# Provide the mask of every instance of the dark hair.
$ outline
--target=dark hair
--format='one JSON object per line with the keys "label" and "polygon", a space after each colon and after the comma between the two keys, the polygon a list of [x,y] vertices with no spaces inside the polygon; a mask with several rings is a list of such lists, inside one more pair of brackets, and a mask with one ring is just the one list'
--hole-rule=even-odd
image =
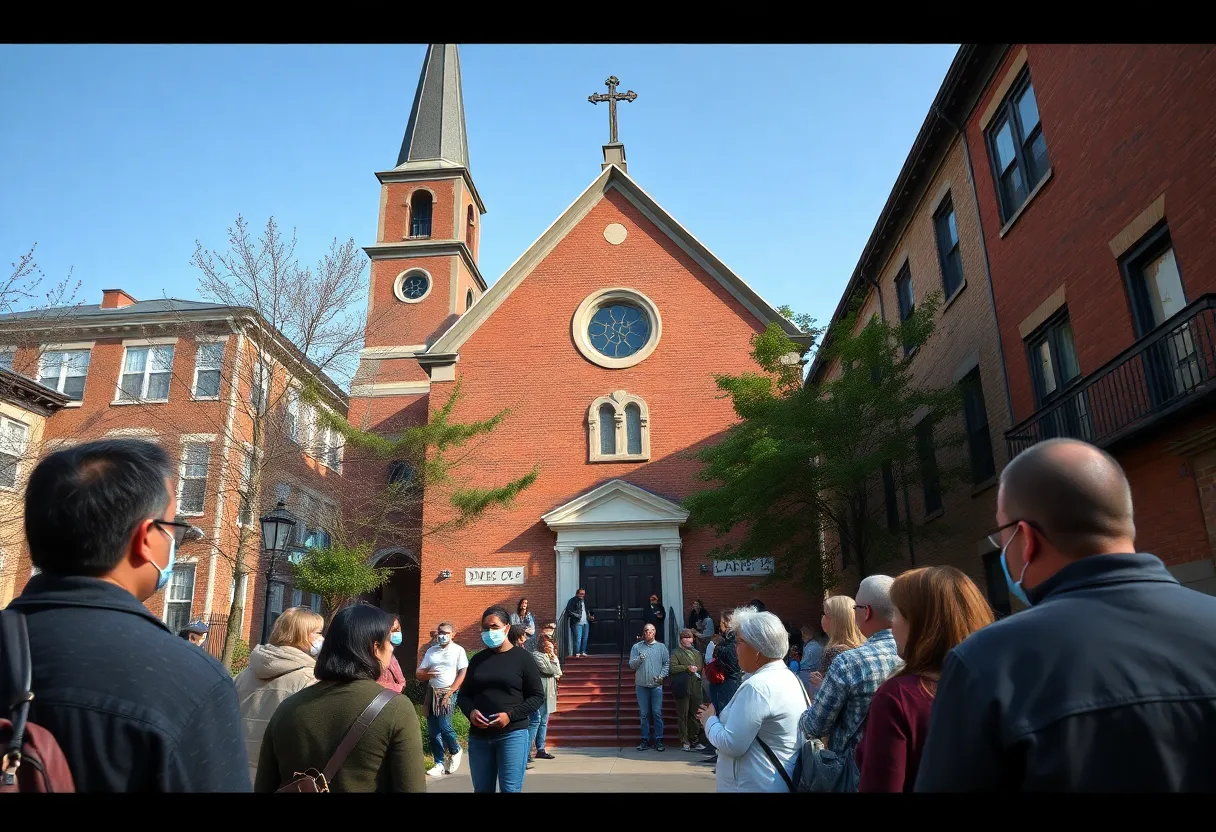
{"label": "dark hair", "polygon": [[165,451],[154,443],[123,438],[86,443],[52,453],[39,463],[29,478],[25,493],[24,524],[33,565],[46,572],[63,575],[102,576],[112,571],[121,562],[135,527],[144,520],[162,517],[171,499],[164,480],[174,477],[173,464]]}
{"label": "dark hair", "polygon": [[526,636],[526,627],[523,625],[512,625],[509,627],[507,639],[513,644]]}
{"label": "dark hair", "polygon": [[522,609],[524,602],[530,600],[526,597],[522,597],[517,604],[517,614],[522,614]]}
{"label": "dark hair", "polygon": [[341,609],[332,620],[316,661],[315,675],[318,680],[325,681],[350,682],[363,679],[375,681],[381,676],[381,665],[374,652],[374,645],[379,645],[388,640],[393,619],[391,615],[376,607],[366,604],[356,604]]}
{"label": "dark hair", "polygon": [[482,621],[489,616],[493,616],[499,619],[500,623],[506,625],[510,625],[510,615],[504,607],[496,605],[489,608],[484,611],[480,620]]}
{"label": "dark hair", "polygon": [[759,612],[766,612],[767,608],[765,604],[760,600],[758,599],[753,599],[747,604],[753,607]]}

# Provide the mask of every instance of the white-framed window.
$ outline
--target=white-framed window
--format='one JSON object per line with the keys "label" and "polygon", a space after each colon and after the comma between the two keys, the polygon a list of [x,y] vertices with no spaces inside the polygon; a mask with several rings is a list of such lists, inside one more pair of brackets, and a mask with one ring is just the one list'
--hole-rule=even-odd
{"label": "white-framed window", "polygon": [[313,611],[318,614],[322,614],[322,598],[313,592],[311,599],[310,606]]}
{"label": "white-framed window", "polygon": [[266,359],[260,355],[254,360],[250,397],[250,402],[255,411],[260,414],[265,412],[269,397],[269,388],[271,376],[271,371]]}
{"label": "white-framed window", "polygon": [[225,342],[204,342],[198,344],[196,356],[195,371],[192,389],[194,399],[218,399],[220,395],[222,359],[225,347]]}
{"label": "white-framed window", "polygon": [[310,455],[315,453],[314,445],[318,428],[315,408],[308,404],[299,404],[300,413],[298,433],[300,446]]}
{"label": "white-framed window", "polygon": [[140,401],[163,402],[168,400],[174,350],[172,343],[159,345],[136,347],[130,346],[126,347],[124,363],[116,398],[119,401]]}
{"label": "white-framed window", "polygon": [[169,584],[167,593],[164,619],[167,625],[175,634],[190,623],[195,581],[195,565],[191,563],[177,563],[174,569]]}
{"label": "white-framed window", "polygon": [[183,445],[180,470],[180,477],[178,489],[178,514],[190,516],[202,515],[204,511],[211,444],[190,442]]}
{"label": "white-framed window", "polygon": [[317,522],[316,509],[317,501],[308,493],[301,490],[295,512],[297,524],[293,529],[293,545],[304,546],[309,536],[309,526]]}
{"label": "white-framed window", "polygon": [[345,439],[339,431],[327,426],[320,433],[320,440],[318,444],[318,460],[331,469],[340,472],[344,450]]}
{"label": "white-framed window", "polygon": [[290,386],[286,392],[284,414],[284,433],[289,440],[296,444],[300,444],[300,413],[299,390]]}
{"label": "white-framed window", "polygon": [[44,352],[40,360],[39,371],[39,382],[64,394],[70,399],[76,401],[82,401],[91,353],[91,349],[77,349],[75,350],[58,350]]}
{"label": "white-framed window", "polygon": [[16,346],[0,346],[0,367],[12,371],[16,352]]}
{"label": "white-framed window", "polygon": [[267,637],[269,637],[269,633],[278,617],[284,612],[284,597],[285,585],[281,582],[275,581],[271,581],[269,585],[269,598],[267,632]]}
{"label": "white-framed window", "polygon": [[240,503],[238,515],[238,525],[247,525],[253,522],[253,512],[254,496],[251,492],[254,462],[254,452],[247,447],[243,452],[242,467],[240,477]]}
{"label": "white-framed window", "polygon": [[29,426],[6,416],[0,416],[0,489],[16,489],[19,479],[21,464],[28,450]]}
{"label": "white-framed window", "polygon": [[303,592],[299,589],[293,589],[292,600],[292,607],[297,607],[302,606],[303,598]]}

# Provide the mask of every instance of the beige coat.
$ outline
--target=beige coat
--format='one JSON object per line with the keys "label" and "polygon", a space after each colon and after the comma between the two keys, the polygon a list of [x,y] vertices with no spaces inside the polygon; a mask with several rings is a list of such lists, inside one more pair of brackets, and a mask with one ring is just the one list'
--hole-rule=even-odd
{"label": "beige coat", "polygon": [[551,714],[556,712],[557,700],[557,680],[563,675],[558,660],[549,658],[547,654],[537,650],[533,655],[539,666],[546,697],[546,710]]}
{"label": "beige coat", "polygon": [[255,647],[250,654],[248,667],[239,674],[235,681],[244,731],[251,780],[255,780],[262,741],[268,722],[280,704],[290,696],[317,681],[314,675],[315,659],[308,654],[294,647],[262,644]]}

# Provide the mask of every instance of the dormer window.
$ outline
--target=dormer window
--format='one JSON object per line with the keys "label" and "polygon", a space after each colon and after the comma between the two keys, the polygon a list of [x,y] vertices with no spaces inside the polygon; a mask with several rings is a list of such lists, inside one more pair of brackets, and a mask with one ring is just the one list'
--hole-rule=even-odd
{"label": "dormer window", "polygon": [[433,201],[431,193],[420,188],[411,195],[410,206],[411,219],[410,226],[410,238],[430,238],[432,231],[432,221]]}
{"label": "dormer window", "polygon": [[594,400],[588,410],[589,462],[644,461],[650,460],[649,422],[648,407],[642,399],[621,390]]}

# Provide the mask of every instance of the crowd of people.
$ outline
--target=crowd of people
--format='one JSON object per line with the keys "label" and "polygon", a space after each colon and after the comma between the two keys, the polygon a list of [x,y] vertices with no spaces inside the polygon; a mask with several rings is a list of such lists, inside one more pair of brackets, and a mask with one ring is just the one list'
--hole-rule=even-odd
{"label": "crowd of people", "polygon": [[[1131,488],[1117,462],[1099,448],[1074,440],[1049,440],[1020,453],[1001,473],[992,541],[1011,592],[1025,609],[998,621],[975,582],[953,566],[930,566],[862,579],[854,596],[827,597],[819,623],[792,631],[757,598],[715,618],[696,600],[672,650],[661,639],[664,609],[652,595],[639,638],[628,653],[640,711],[641,750],[664,751],[663,690],[674,696],[681,750],[706,752],[720,791],[1215,791],[1216,776],[1216,599],[1182,587],[1155,555],[1136,552]],[[494,605],[480,617],[482,648],[470,659],[450,622],[440,622],[415,671],[434,765],[426,769],[420,723],[394,650],[403,642],[398,618],[366,603],[339,609],[329,623],[306,607],[286,610],[235,680],[203,648],[208,630],[197,622],[174,634],[142,602],[167,586],[188,526],[174,519],[174,465],[159,445],[132,440],[106,440],[51,453],[30,474],[25,501],[26,536],[37,573],[2,614],[5,665],[28,643],[30,684],[4,673],[4,696],[14,704],[0,790],[423,792],[427,781],[458,771],[466,754],[475,792],[518,792],[535,761],[555,758],[546,748],[548,717],[556,711],[563,671],[555,621],[535,618],[522,598],[513,613]],[[583,589],[566,606],[573,658],[585,656],[592,616]],[[468,752],[462,749],[451,720],[458,707],[469,721]]]}

